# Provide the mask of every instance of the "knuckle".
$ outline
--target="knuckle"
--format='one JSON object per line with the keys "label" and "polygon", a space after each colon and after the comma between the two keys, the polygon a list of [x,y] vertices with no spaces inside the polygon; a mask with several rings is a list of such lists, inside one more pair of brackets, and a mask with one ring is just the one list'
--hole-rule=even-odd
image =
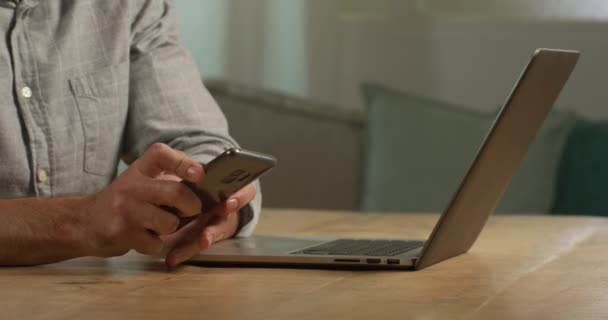
{"label": "knuckle", "polygon": [[119,195],[114,197],[113,197],[110,204],[112,213],[116,215],[122,216],[126,214],[128,210],[128,199],[124,197]]}
{"label": "knuckle", "polygon": [[171,190],[170,194],[171,200],[175,203],[183,199],[186,194],[187,190],[186,187],[180,184],[176,184]]}
{"label": "knuckle", "polygon": [[165,153],[168,147],[166,144],[158,142],[154,143],[149,147],[149,149],[150,153],[154,155],[162,154],[164,151]]}
{"label": "knuckle", "polygon": [[184,163],[189,160],[189,156],[184,152],[180,150],[176,150],[178,156],[180,160]]}
{"label": "knuckle", "polygon": [[115,219],[110,225],[109,229],[109,233],[108,235],[110,239],[119,239],[121,238],[128,233],[128,226],[126,222],[122,219]]}
{"label": "knuckle", "polygon": [[176,190],[176,194],[178,197],[182,197],[188,195],[189,192],[191,192],[190,189],[181,183],[178,183],[177,186]]}

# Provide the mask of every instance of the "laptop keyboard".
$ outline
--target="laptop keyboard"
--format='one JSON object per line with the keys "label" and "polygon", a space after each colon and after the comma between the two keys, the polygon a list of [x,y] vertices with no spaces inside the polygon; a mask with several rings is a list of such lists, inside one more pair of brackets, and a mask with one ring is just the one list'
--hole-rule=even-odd
{"label": "laptop keyboard", "polygon": [[390,240],[375,240],[353,239],[340,239],[325,243],[299,251],[290,253],[293,254],[323,255],[340,255],[357,256],[395,256],[417,248],[423,246],[424,242],[420,241]]}

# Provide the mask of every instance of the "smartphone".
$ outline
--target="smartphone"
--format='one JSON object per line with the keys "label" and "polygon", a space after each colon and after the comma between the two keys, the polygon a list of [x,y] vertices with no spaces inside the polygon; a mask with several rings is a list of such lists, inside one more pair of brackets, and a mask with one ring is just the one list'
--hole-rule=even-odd
{"label": "smartphone", "polygon": [[208,163],[203,165],[205,173],[204,179],[200,183],[183,182],[195,192],[201,200],[203,205],[203,212],[207,211],[216,205],[226,200],[233,194],[248,185],[273,168],[277,162],[276,158],[268,155],[236,148],[231,148],[221,154]]}

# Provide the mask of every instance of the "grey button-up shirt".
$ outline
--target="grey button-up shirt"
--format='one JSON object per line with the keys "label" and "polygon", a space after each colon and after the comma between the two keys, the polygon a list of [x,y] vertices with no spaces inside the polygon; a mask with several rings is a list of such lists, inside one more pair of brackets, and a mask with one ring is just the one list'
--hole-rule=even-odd
{"label": "grey button-up shirt", "polygon": [[[52,197],[94,193],[108,185],[115,177],[116,168],[120,157],[129,163],[135,160],[154,142],[162,142],[184,151],[200,162],[207,162],[227,148],[238,145],[229,135],[225,117],[202,84],[198,70],[189,53],[178,44],[175,10],[165,0],[0,0],[0,90],[0,197],[9,198],[35,196]],[[241,230],[240,235],[247,235],[252,232],[260,212],[260,195],[251,203],[255,218]]]}

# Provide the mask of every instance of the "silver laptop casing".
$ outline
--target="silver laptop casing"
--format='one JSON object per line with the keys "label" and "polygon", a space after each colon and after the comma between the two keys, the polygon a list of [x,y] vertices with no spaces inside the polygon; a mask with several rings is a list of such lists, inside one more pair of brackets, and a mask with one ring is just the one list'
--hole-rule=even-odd
{"label": "silver laptop casing", "polygon": [[[241,266],[245,265],[286,266],[296,267],[300,266],[317,267],[337,266],[359,268],[413,269],[415,260],[419,256],[422,246],[403,254],[392,256],[351,256],[292,254],[304,249],[342,238],[320,237],[316,238],[308,237],[293,237],[261,236],[257,235],[251,237],[230,239],[214,244],[211,248],[195,257],[189,262],[202,262],[207,265],[224,265]],[[404,240],[402,239],[384,239],[380,240]]]}

